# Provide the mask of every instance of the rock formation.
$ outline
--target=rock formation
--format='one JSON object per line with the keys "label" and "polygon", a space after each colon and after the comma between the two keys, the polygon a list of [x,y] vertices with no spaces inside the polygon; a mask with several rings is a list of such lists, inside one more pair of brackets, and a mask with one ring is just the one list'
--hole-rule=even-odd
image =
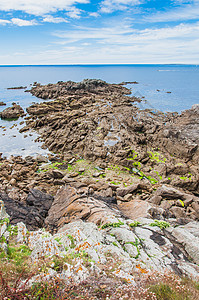
{"label": "rock formation", "polygon": [[[169,271],[198,280],[199,208],[199,122],[199,106],[196,105],[180,114],[137,109],[136,103],[142,100],[128,95],[131,91],[121,84],[108,84],[104,81],[87,79],[77,83],[71,81],[45,85],[35,83],[30,93],[47,101],[37,104],[33,104],[27,110],[26,124],[20,131],[37,130],[44,146],[55,153],[49,156],[0,158],[0,196],[2,208],[0,214],[2,219],[6,218],[6,210],[10,219],[11,226],[17,225],[19,234],[23,230],[23,241],[31,251],[31,258],[34,263],[46,254],[52,266],[52,259],[73,255],[72,262],[67,260],[67,271],[62,267],[59,272],[51,266],[47,275],[67,279],[72,278],[78,283],[94,274],[102,274],[109,278],[106,265],[111,263],[114,267],[111,276],[125,279],[129,283],[136,286],[138,277],[156,271],[163,273]],[[92,263],[85,267],[82,255],[90,256]],[[6,250],[6,245],[2,244],[1,248]],[[1,232],[6,232],[6,226]],[[27,233],[26,226],[31,232]],[[33,280],[39,280],[38,276]]]}
{"label": "rock formation", "polygon": [[4,110],[1,112],[0,113],[0,117],[3,119],[16,119],[20,117],[20,116],[24,116],[25,115],[24,112],[23,108],[19,105],[15,104],[17,103],[12,103],[12,107],[9,107]]}

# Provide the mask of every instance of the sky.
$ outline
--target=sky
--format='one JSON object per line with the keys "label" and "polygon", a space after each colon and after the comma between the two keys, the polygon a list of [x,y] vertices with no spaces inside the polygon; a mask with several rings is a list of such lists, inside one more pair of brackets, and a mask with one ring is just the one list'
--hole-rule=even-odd
{"label": "sky", "polygon": [[93,0],[0,0],[0,65],[22,65],[99,64],[199,64],[199,0]]}

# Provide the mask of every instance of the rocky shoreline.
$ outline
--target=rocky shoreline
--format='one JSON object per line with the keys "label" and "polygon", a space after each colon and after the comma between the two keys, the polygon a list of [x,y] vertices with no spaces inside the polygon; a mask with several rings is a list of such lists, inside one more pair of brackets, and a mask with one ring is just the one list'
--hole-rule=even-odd
{"label": "rocky shoreline", "polygon": [[[102,273],[107,262],[106,253],[110,253],[117,266],[111,275],[125,279],[127,283],[136,284],[137,275],[150,274],[151,270],[162,272],[169,270],[180,276],[187,276],[198,281],[199,219],[199,104],[181,113],[164,113],[147,109],[141,111],[136,105],[141,99],[130,96],[131,91],[122,84],[109,84],[101,80],[87,79],[79,83],[73,82],[60,82],[43,86],[37,83],[27,92],[46,101],[27,107],[26,125],[19,132],[37,130],[44,147],[54,152],[49,156],[0,158],[0,198],[9,216],[12,227],[22,223],[30,231],[23,240],[30,248],[31,235],[38,238],[38,242],[32,240],[31,253],[31,260],[40,259],[44,252],[50,257],[67,255],[66,247],[79,253],[80,249],[90,255],[95,267],[99,260],[98,274]],[[92,275],[93,269],[84,269],[82,277],[75,277],[75,268],[70,267],[68,273],[52,272],[56,276],[67,278],[71,277],[79,282]],[[47,240],[41,238],[41,228],[45,228],[49,234]],[[47,251],[47,243],[52,248],[57,250]],[[56,238],[60,239],[60,243],[56,244]],[[70,234],[74,240],[67,238]]]}

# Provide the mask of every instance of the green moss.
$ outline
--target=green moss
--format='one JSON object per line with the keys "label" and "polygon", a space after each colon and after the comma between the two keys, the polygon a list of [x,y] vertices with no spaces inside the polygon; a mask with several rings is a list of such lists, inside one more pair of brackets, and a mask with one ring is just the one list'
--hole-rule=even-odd
{"label": "green moss", "polygon": [[104,229],[110,227],[120,227],[120,226],[125,224],[119,220],[118,222],[112,223],[107,223],[101,226],[101,229]]}
{"label": "green moss", "polygon": [[159,181],[154,178],[150,176],[146,176],[148,180],[149,180],[151,184],[154,184],[159,183],[157,182]]}
{"label": "green moss", "polygon": [[116,242],[112,242],[113,245],[117,247],[119,247],[117,243]]}
{"label": "green moss", "polygon": [[142,224],[138,221],[134,221],[134,222],[129,224],[130,227],[136,227],[141,225]]}
{"label": "green moss", "polygon": [[98,177],[102,178],[105,178],[106,176],[105,172],[104,174],[102,174]]}
{"label": "green moss", "polygon": [[118,171],[116,172],[121,171],[121,167],[120,167],[117,165],[110,165],[112,166],[108,168],[111,170],[116,171]]}
{"label": "green moss", "polygon": [[0,221],[0,225],[3,225],[4,223],[9,224],[10,221],[9,218],[5,218],[1,220]]}
{"label": "green moss", "polygon": [[43,234],[42,234],[41,238],[47,238],[51,236],[50,233],[46,232]]}
{"label": "green moss", "polygon": [[189,177],[185,176],[179,176],[180,179],[186,181],[186,180],[190,180],[191,182],[192,178],[192,174],[190,172],[189,174],[190,176]]}
{"label": "green moss", "polygon": [[178,178],[180,178],[180,179],[185,181],[189,178],[188,177],[184,176],[182,176]]}
{"label": "green moss", "polygon": [[137,163],[137,161],[133,163],[134,166],[140,168],[141,167],[141,163],[138,161]]}
{"label": "green moss", "polygon": [[110,181],[112,182],[109,183],[116,185],[118,185],[122,183],[120,182]]}
{"label": "green moss", "polygon": [[163,157],[159,152],[155,151],[156,152],[148,151],[149,157],[151,160],[152,161],[156,161],[158,163],[166,163],[166,158]]}
{"label": "green moss", "polygon": [[135,239],[135,242],[127,242],[124,244],[130,244],[136,247],[137,251],[137,255],[134,257],[133,258],[137,259],[138,258],[140,254],[140,250],[139,247],[141,246],[139,241],[136,237]]}
{"label": "green moss", "polygon": [[75,244],[76,239],[73,239],[75,238],[71,235],[69,234],[67,235],[71,242],[70,248],[75,248],[76,245]]}
{"label": "green moss", "polygon": [[138,152],[134,151],[136,150],[131,150],[131,155],[130,153],[129,158],[132,158],[133,160],[137,158],[138,156]]}
{"label": "green moss", "polygon": [[18,226],[8,225],[7,230],[10,234],[12,236],[16,236],[18,233]]}
{"label": "green moss", "polygon": [[54,239],[61,245],[62,243],[61,242],[61,238],[58,238],[58,237]]}
{"label": "green moss", "polygon": [[154,174],[155,172],[160,179],[161,180],[162,180],[162,176],[160,175],[158,171],[154,171]]}
{"label": "green moss", "polygon": [[154,222],[150,223],[149,226],[156,226],[160,228],[160,229],[164,229],[171,226],[170,225],[168,222],[164,221],[154,220]]}

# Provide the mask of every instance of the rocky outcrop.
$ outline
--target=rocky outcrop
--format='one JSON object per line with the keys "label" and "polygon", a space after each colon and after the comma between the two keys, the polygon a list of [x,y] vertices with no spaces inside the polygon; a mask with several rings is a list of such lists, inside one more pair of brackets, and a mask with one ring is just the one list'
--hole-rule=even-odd
{"label": "rocky outcrop", "polygon": [[116,215],[120,217],[120,212],[113,206],[116,202],[114,198],[110,197],[101,197],[95,194],[91,195],[89,193],[89,187],[81,186],[81,184],[78,190],[73,187],[67,186],[61,188],[58,192],[52,205],[45,222],[48,229],[52,231],[61,228],[65,224],[69,223],[76,220],[83,219],[81,220],[91,221],[98,225],[105,223],[109,218],[109,216],[113,216],[113,211],[115,211]]}
{"label": "rocky outcrop", "polygon": [[[93,186],[96,190],[95,184],[88,185],[74,182],[69,185],[64,187],[63,187],[58,191],[52,206],[49,211],[48,216],[45,222],[49,230],[56,230],[63,226],[63,225],[79,219],[93,222],[96,224],[104,224],[114,212],[115,216],[136,219],[143,217],[164,220],[172,220],[176,225],[189,223],[193,220],[198,220],[198,215],[199,211],[198,207],[199,199],[193,195],[184,193],[182,191],[163,185],[153,194],[144,199],[142,197],[145,193],[145,189],[147,186],[143,185],[141,190],[138,183],[136,188],[132,186],[124,189],[117,188],[115,193],[108,184],[105,188],[105,190],[101,189],[101,191],[93,190]],[[124,190],[129,194],[124,195]],[[101,181],[101,187],[104,185]],[[123,197],[117,194],[123,195]]]}
{"label": "rocky outcrop", "polygon": [[31,94],[37,97],[44,99],[54,99],[60,96],[72,95],[77,94],[77,95],[81,94],[94,93],[100,94],[118,92],[122,94],[128,94],[129,90],[121,85],[111,84],[109,84],[102,80],[98,79],[85,79],[81,82],[66,81],[68,82],[59,81],[57,84],[49,84],[45,86],[39,85],[41,84],[36,83],[34,87],[30,90]]}
{"label": "rocky outcrop", "polygon": [[16,119],[20,117],[20,116],[24,116],[25,114],[23,108],[19,105],[15,104],[17,103],[12,103],[12,107],[9,107],[4,110],[1,112],[0,113],[0,117],[3,119]]}
{"label": "rocky outcrop", "polygon": [[21,222],[25,223],[29,230],[33,230],[44,227],[44,221],[47,215],[53,201],[53,197],[47,194],[45,194],[38,190],[34,189],[32,189],[28,195],[27,200],[26,198],[26,203],[23,203],[19,201],[11,199],[7,194],[1,193],[0,194],[0,198],[4,203],[5,208],[10,217],[10,220],[11,224],[16,224],[20,222]]}
{"label": "rocky outcrop", "polygon": [[[196,194],[181,188],[174,187],[170,184],[163,184],[158,181],[154,184],[148,179],[130,172],[124,168],[110,164],[103,169],[94,164],[89,161],[68,156],[67,161],[55,156],[49,156],[50,162],[47,157],[39,156],[35,158],[29,156],[24,159],[20,157],[13,157],[9,159],[1,159],[0,166],[0,193],[9,195],[8,197],[19,202],[26,203],[29,201],[30,193],[35,189],[55,196],[58,190],[61,196],[60,201],[54,204],[58,209],[56,218],[61,219],[62,215],[58,213],[61,206],[65,210],[70,202],[70,193],[67,197],[67,193],[72,189],[77,201],[74,201],[73,206],[78,206],[83,215],[89,212],[90,207],[99,207],[98,200],[103,200],[103,205],[108,203],[112,207],[117,206],[118,211],[130,218],[145,217],[152,217],[156,219],[165,219],[174,218],[178,224],[185,224],[193,220],[199,220],[199,199]],[[74,219],[70,213],[64,222],[69,222]],[[74,216],[79,214],[73,207]],[[53,218],[50,224],[54,224],[55,220]],[[67,188],[59,188],[66,185],[69,187]],[[34,205],[38,206],[40,198],[37,205],[34,201]]]}
{"label": "rocky outcrop", "polygon": [[199,160],[198,139],[198,105],[180,114],[174,113],[164,113],[147,109],[143,110],[138,109],[135,104],[142,100],[126,95],[131,92],[122,85],[111,84],[98,80],[85,80],[79,83],[69,82],[60,82],[43,86],[37,83],[30,91],[33,95],[46,99],[53,99],[55,100],[32,105],[27,110],[31,117],[27,119],[25,127],[21,131],[32,128],[38,131],[40,135],[39,140],[44,142],[44,146],[50,150],[61,154],[63,160],[69,155],[79,155],[86,159],[95,161],[107,168],[110,163],[123,166],[135,175],[142,177],[153,183],[158,182],[168,184],[194,192],[199,193],[199,173],[198,164]]}
{"label": "rocky outcrop", "polygon": [[[8,227],[8,218],[4,218],[8,214],[1,214],[3,202],[1,202],[0,216],[2,216],[0,226],[0,232],[1,236],[0,248],[6,252],[6,243],[12,235],[13,230],[17,234],[16,241],[27,246],[30,252],[30,257],[33,264],[40,264],[40,262],[45,256],[45,268],[40,268],[37,275],[32,278],[31,282],[37,282],[45,278],[49,280],[51,276],[66,280],[73,279],[78,283],[84,281],[95,272],[98,276],[102,272],[107,277],[122,279],[126,282],[135,285],[139,282],[138,278],[144,274],[151,274],[155,271],[161,273],[171,271],[181,276],[187,276],[198,281],[198,249],[197,224],[191,223],[185,228],[181,226],[174,228],[168,223],[155,221],[142,217],[138,223],[134,220],[117,217],[115,214],[109,215],[109,222],[103,224],[97,225],[92,222],[87,222],[80,220],[65,224],[61,226],[57,233],[52,234],[43,230],[33,231],[28,232],[24,223],[18,223],[14,226]],[[54,263],[55,259],[59,261],[60,265]]]}
{"label": "rocky outcrop", "polygon": [[6,106],[6,103],[5,103],[1,101],[0,102],[0,106]]}
{"label": "rocky outcrop", "polygon": [[145,275],[150,276],[155,272],[173,272],[180,276],[186,276],[198,280],[199,247],[198,222],[199,217],[198,118],[198,105],[180,115],[176,113],[162,113],[150,110],[139,110],[134,103],[141,100],[126,95],[131,92],[120,84],[109,84],[100,80],[85,80],[79,83],[71,82],[60,82],[43,86],[35,83],[31,90],[32,94],[43,99],[55,100],[32,105],[27,110],[30,116],[26,118],[26,125],[20,132],[33,128],[37,130],[46,147],[59,154],[24,158],[20,157],[0,158],[0,251],[8,252],[9,240],[26,246],[31,260],[34,265],[45,263],[45,267],[40,267],[37,274],[31,278],[30,284],[52,278],[79,283],[95,276],[114,282],[123,281],[136,287]]}

